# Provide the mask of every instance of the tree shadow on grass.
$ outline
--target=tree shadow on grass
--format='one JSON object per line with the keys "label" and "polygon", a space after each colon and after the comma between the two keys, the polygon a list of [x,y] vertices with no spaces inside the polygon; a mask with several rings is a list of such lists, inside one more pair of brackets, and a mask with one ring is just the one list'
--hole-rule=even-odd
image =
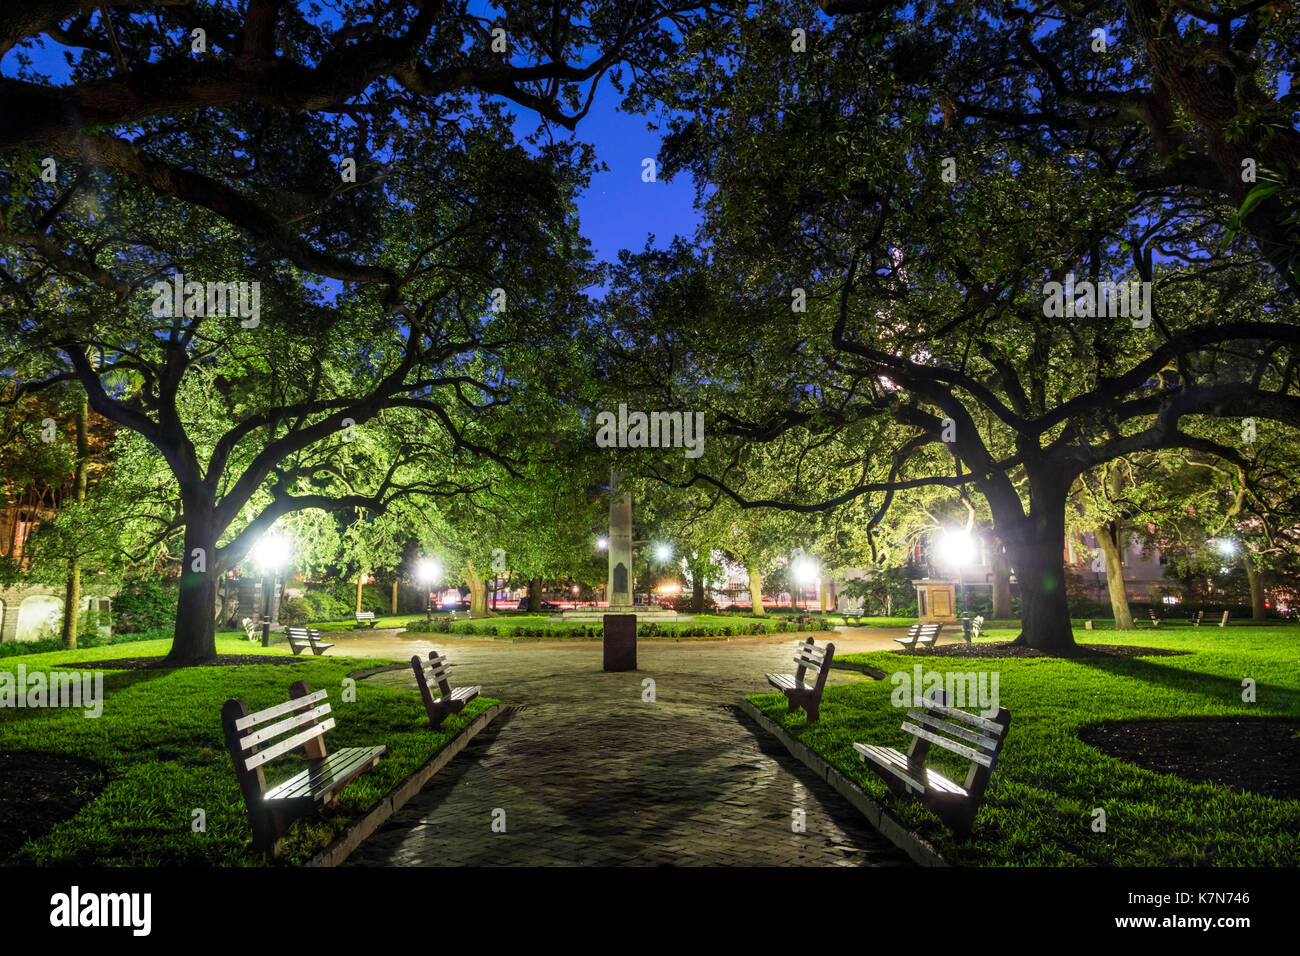
{"label": "tree shadow on grass", "polygon": [[[1240,702],[1243,689],[1242,681],[1252,676],[1248,665],[1243,667],[1240,677],[1230,677],[1198,670],[1175,667],[1140,658],[1114,660],[1103,658],[1075,658],[1073,662],[1117,677],[1134,678],[1150,684],[1222,702]],[[1292,713],[1300,713],[1300,688],[1256,681],[1255,689],[1256,700],[1258,704]]]}

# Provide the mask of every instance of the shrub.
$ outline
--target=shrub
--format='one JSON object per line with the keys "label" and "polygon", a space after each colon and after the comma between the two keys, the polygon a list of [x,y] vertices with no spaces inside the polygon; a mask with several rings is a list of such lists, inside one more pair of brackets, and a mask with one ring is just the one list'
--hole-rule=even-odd
{"label": "shrub", "polygon": [[279,619],[281,623],[291,626],[295,626],[321,619],[316,615],[316,610],[311,601],[303,597],[294,597],[281,602],[279,610]]}

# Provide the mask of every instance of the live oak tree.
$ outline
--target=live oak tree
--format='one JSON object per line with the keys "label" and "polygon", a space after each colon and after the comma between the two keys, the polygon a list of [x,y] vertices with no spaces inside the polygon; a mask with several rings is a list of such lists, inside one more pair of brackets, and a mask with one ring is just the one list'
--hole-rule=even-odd
{"label": "live oak tree", "polygon": [[[620,297],[661,340],[677,342],[681,368],[708,367],[693,379],[695,394],[733,446],[701,466],[695,480],[723,487],[746,505],[826,509],[860,495],[887,496],[916,486],[969,487],[984,497],[1021,585],[1023,640],[1046,650],[1072,644],[1062,563],[1066,503],[1079,477],[1118,456],[1160,448],[1187,448],[1232,460],[1238,451],[1195,432],[1196,417],[1248,415],[1295,420],[1296,303],[1284,275],[1246,248],[1218,249],[1234,210],[1225,202],[1187,202],[1175,191],[1145,191],[1127,173],[1156,165],[1121,128],[1092,130],[1084,142],[1057,144],[1047,135],[1001,137],[947,122],[934,104],[926,72],[901,62],[900,49],[923,40],[906,24],[847,18],[799,51],[773,20],[749,21],[685,47],[692,64],[674,73],[692,80],[654,94],[681,112],[665,145],[667,173],[688,168],[697,178],[710,248],[691,264],[686,254],[628,275]],[[797,500],[756,500],[737,479],[745,442],[770,441],[793,434],[809,448],[832,446],[857,452]],[[1114,299],[1084,300],[1072,316],[1048,285],[1074,274],[1083,280],[1151,283],[1150,311],[1121,314]],[[700,329],[675,320],[660,287],[692,291]],[[951,461],[939,470],[926,449],[941,449]]]}

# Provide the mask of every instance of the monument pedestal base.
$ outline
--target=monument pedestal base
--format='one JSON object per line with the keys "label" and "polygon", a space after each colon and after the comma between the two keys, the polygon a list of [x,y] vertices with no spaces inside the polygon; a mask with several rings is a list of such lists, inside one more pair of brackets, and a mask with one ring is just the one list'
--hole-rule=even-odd
{"label": "monument pedestal base", "polygon": [[603,639],[603,671],[620,671],[637,670],[636,619],[635,615],[611,614],[604,616]]}

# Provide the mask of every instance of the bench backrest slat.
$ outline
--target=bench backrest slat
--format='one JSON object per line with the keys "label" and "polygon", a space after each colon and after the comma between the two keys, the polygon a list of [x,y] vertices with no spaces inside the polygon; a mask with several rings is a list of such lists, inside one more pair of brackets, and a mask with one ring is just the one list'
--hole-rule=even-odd
{"label": "bench backrest slat", "polygon": [[997,738],[987,736],[945,720],[925,711],[917,710],[908,710],[907,717],[912,720],[925,724],[934,729],[974,744],[989,752],[996,752],[1001,743]]}
{"label": "bench backrest slat", "polygon": [[948,738],[906,721],[902,725],[902,729],[907,732],[936,744],[952,752],[967,758],[986,767],[991,767],[993,759],[990,755],[958,743]]}
{"label": "bench backrest slat", "polygon": [[335,725],[333,718],[328,718],[303,731],[286,738],[246,758],[245,765],[248,770],[252,770],[274,758],[290,751],[315,738],[322,736],[326,730],[332,729]]}
{"label": "bench backrest slat", "polygon": [[284,720],[266,726],[243,737],[239,741],[239,745],[242,750],[247,750],[256,745],[280,736],[297,727],[305,725],[318,718],[327,716],[331,711],[330,705],[327,701],[317,707],[292,715]]}
{"label": "bench backrest slat", "polygon": [[314,705],[327,697],[327,690],[319,690],[303,697],[293,698],[286,702],[240,718],[235,724],[235,729],[240,730],[263,723],[278,716]]}
{"label": "bench backrest slat", "polygon": [[358,620],[373,619],[375,618],[375,612],[371,611],[365,612],[354,612],[355,616]]}
{"label": "bench backrest slat", "polygon": [[936,703],[927,698],[923,702],[923,706],[927,711],[942,715],[978,727],[995,737],[1001,737],[1004,732],[1004,726],[990,719]]}

